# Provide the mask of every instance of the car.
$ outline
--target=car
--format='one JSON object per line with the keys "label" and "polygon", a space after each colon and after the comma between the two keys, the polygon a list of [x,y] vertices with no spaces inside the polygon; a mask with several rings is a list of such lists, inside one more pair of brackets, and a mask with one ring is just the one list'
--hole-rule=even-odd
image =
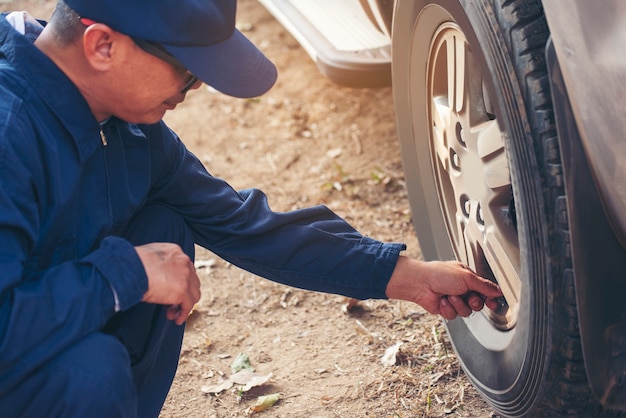
{"label": "car", "polygon": [[298,40],[325,75],[337,83],[354,87],[391,86],[405,177],[414,227],[425,259],[458,259],[501,286],[504,296],[499,307],[445,323],[455,350],[467,377],[497,413],[503,416],[619,416],[626,408],[626,139],[626,56],[626,3],[620,1],[554,0],[259,0]]}

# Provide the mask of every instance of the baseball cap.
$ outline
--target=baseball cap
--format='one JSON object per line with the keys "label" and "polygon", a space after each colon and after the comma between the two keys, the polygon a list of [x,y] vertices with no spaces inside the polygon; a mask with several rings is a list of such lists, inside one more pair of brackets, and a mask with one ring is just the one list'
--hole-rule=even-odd
{"label": "baseball cap", "polygon": [[108,25],[113,29],[128,36],[159,44],[200,80],[225,94],[236,97],[247,98],[259,96],[269,90],[276,81],[277,73],[275,66],[262,52],[235,27],[236,0],[64,0],[66,4],[82,17]]}

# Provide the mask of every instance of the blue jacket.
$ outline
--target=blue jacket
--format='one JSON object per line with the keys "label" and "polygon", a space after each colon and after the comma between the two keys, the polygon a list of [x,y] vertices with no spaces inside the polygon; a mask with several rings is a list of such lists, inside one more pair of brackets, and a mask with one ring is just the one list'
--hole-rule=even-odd
{"label": "blue jacket", "polygon": [[0,393],[18,382],[24,375],[86,335],[100,329],[115,313],[114,288],[122,311],[138,303],[147,289],[146,274],[132,245],[118,236],[134,213],[150,202],[164,203],[183,216],[194,231],[196,242],[237,266],[272,280],[305,289],[341,294],[357,298],[385,298],[385,288],[403,244],[386,244],[364,237],[328,209],[321,206],[284,213],[272,212],[263,193],[258,190],[235,191],[220,178],[213,177],[163,122],[151,125],[135,125],[113,118],[100,126],[76,87],[29,39],[15,31],[0,15]]}

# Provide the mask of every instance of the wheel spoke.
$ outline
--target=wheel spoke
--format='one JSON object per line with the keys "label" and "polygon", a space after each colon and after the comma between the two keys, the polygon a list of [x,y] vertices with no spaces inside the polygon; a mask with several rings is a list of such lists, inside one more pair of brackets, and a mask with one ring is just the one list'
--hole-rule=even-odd
{"label": "wheel spoke", "polygon": [[505,186],[509,186],[511,182],[508,162],[504,150],[504,144],[502,135],[496,121],[495,120],[481,124],[478,136],[477,151],[479,156],[484,162],[484,177],[487,187],[494,189]]}
{"label": "wheel spoke", "polygon": [[486,259],[495,276],[498,278],[498,282],[509,305],[510,306],[518,306],[521,289],[521,283],[518,271],[519,267],[519,261],[512,258],[510,255],[518,253],[518,248],[512,248],[508,243],[498,232],[496,228],[488,228],[484,238],[483,251]]}
{"label": "wheel spoke", "polygon": [[434,150],[444,170],[449,171],[449,153],[447,141],[447,130],[449,127],[452,112],[448,104],[448,100],[443,97],[438,97],[433,99],[433,119],[434,127],[433,132],[434,136],[433,140]]}
{"label": "wheel spoke", "polygon": [[504,153],[502,153],[496,158],[490,161],[485,164],[485,181],[487,186],[493,189],[499,188],[505,186],[509,186],[511,183],[508,162]]}
{"label": "wheel spoke", "polygon": [[473,271],[478,271],[478,260],[474,257],[479,254],[478,245],[483,239],[483,233],[478,223],[472,220],[476,212],[476,205],[473,205],[468,224],[465,229],[464,233],[465,249],[468,255],[467,260],[460,260],[467,264]]}
{"label": "wheel spoke", "polygon": [[496,152],[504,149],[504,143],[501,132],[495,119],[481,124],[475,127],[474,129],[479,131],[478,137],[477,148],[478,156],[482,159],[484,159]]}
{"label": "wheel spoke", "polygon": [[447,74],[448,94],[450,98],[450,107],[459,113],[463,108],[465,95],[464,93],[465,79],[465,44],[464,39],[459,38],[456,31],[450,31],[446,36],[445,41],[445,45],[447,57]]}

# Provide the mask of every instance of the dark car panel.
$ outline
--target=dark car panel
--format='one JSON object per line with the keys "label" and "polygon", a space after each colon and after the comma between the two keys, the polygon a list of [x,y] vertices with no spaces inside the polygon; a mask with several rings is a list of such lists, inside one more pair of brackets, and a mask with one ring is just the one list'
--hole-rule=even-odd
{"label": "dark car panel", "polygon": [[565,8],[562,0],[544,0],[543,4],[567,93],[581,136],[584,148],[590,162],[590,167],[609,218],[621,243],[626,244],[626,179],[626,145],[624,119],[626,111],[626,56],[623,52],[626,41],[626,2],[618,0],[596,2],[585,0],[568,1]]}
{"label": "dark car panel", "polygon": [[588,381],[595,395],[607,409],[626,409],[626,389],[620,378],[626,368],[625,355],[623,349],[626,332],[623,323],[623,296],[626,292],[626,284],[622,281],[626,267],[626,254],[606,216],[586,158],[580,136],[554,50],[551,44],[548,50],[548,61],[551,68],[551,81],[557,119],[567,196],[567,212],[571,221],[570,240],[575,276],[576,296],[581,339]]}
{"label": "dark car panel", "polygon": [[594,3],[572,0],[565,9],[558,1],[544,0],[544,10],[551,28],[552,44],[548,49],[548,61],[551,68],[551,79],[568,200],[568,213],[571,221],[570,244],[574,268],[580,331],[588,380],[594,393],[606,408],[626,410],[626,383],[623,378],[626,367],[626,332],[623,297],[626,292],[626,253],[624,249],[626,198],[623,181],[626,164],[623,157],[626,146],[623,136],[623,114],[626,109],[626,58],[618,51],[626,42],[626,4],[615,1]]}

